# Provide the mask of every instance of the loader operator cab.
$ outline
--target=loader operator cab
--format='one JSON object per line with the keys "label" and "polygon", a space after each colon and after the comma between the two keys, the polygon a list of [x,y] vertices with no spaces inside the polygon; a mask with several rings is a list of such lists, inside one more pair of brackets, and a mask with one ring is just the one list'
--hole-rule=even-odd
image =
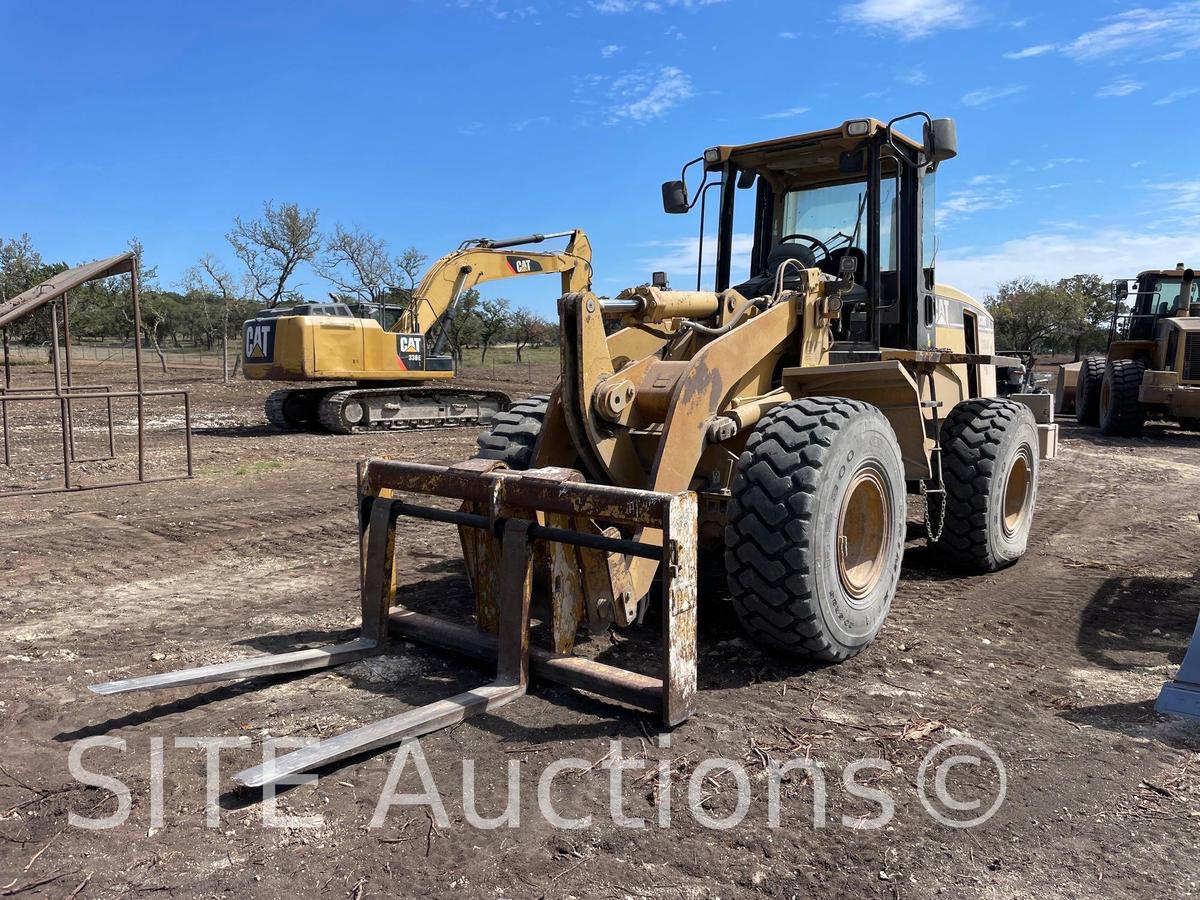
{"label": "loader operator cab", "polygon": [[[1174,270],[1162,270],[1144,271],[1138,275],[1132,312],[1128,317],[1128,337],[1132,340],[1154,340],[1157,319],[1176,316],[1184,307],[1184,300],[1181,296],[1186,270],[1181,262]],[[1200,301],[1200,282],[1192,281],[1190,296],[1187,300],[1188,308]],[[1116,316],[1122,312],[1122,305],[1119,301],[1115,306]],[[1114,337],[1120,330],[1114,326]]]}
{"label": "loader operator cab", "polygon": [[[957,155],[954,121],[914,113],[885,122],[873,119],[848,120],[839,128],[740,146],[715,146],[685,166],[680,180],[663,184],[664,209],[669,213],[684,213],[701,203],[701,248],[708,191],[715,187],[719,194],[714,290],[733,288],[748,297],[771,294],[782,266],[784,288],[797,286],[800,268],[818,268],[829,278],[853,278],[854,286],[843,298],[841,321],[834,323],[834,360],[847,362],[878,357],[880,346],[932,347],[935,305],[933,294],[933,175],[938,163]],[[748,272],[733,272],[735,206],[739,211],[751,204],[753,238]],[[923,121],[924,140],[917,143],[895,127],[909,119]],[[702,164],[702,183],[690,202],[686,185],[688,167]]]}

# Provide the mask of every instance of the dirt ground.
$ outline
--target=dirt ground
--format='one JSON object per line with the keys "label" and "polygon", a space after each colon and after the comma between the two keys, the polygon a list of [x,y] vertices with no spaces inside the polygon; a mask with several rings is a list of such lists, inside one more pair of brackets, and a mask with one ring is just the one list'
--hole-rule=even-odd
{"label": "dirt ground", "polygon": [[[104,697],[88,693],[90,683],[321,643],[351,635],[358,615],[353,463],[368,456],[451,463],[472,453],[476,429],[344,437],[274,432],[261,415],[264,386],[193,383],[194,480],[0,500],[0,893],[58,897],[269,896],[688,897],[1200,897],[1200,728],[1155,715],[1153,701],[1182,658],[1199,610],[1200,436],[1157,425],[1135,440],[1100,440],[1093,430],[1063,424],[1061,457],[1044,466],[1030,551],[1018,565],[992,576],[964,578],[944,570],[926,549],[916,520],[894,609],[876,644],[837,667],[805,668],[761,652],[743,637],[721,597],[701,601],[699,712],[660,746],[655,718],[579,692],[541,684],[517,704],[420,740],[449,822],[439,826],[424,805],[393,805],[379,827],[369,827],[398,753],[386,749],[320,773],[320,782],[280,792],[280,814],[323,817],[318,827],[266,827],[267,802],[231,791],[230,774],[261,762],[264,738],[328,736],[485,682],[486,668],[400,641],[387,655],[304,677]],[[996,815],[974,828],[953,828],[933,818],[920,801],[943,757],[919,777],[922,760],[941,741],[968,736],[995,750],[1006,776]],[[471,604],[455,536],[449,527],[410,522],[400,529],[398,563],[405,603],[465,619]],[[57,452],[58,433],[44,407],[13,421],[19,462],[0,481],[0,488],[50,482],[56,471],[26,461]],[[93,747],[82,758],[88,771],[121,779],[132,799],[125,823],[104,831],[73,826],[67,816],[104,817],[120,810],[116,792],[72,778],[68,754],[80,739],[105,735],[123,739],[125,749]],[[148,469],[162,475],[183,464],[178,412],[159,400],[150,412]],[[630,636],[592,638],[586,649],[610,662],[651,671],[656,627],[651,620]],[[222,751],[215,827],[206,827],[206,752],[173,744],[177,737],[244,736],[250,745]],[[510,765],[519,771],[520,828],[470,825],[463,800],[464,759],[473,760],[478,814],[494,817],[506,804]],[[949,768],[948,791],[987,810],[1001,794],[997,769],[986,763]],[[593,817],[585,828],[554,828],[539,811],[536,785],[550,763],[570,756],[587,762],[553,780],[554,809],[560,817]],[[643,828],[621,827],[610,810],[611,740],[620,738],[623,756],[648,768],[624,771],[623,815],[645,819]],[[779,787],[781,822],[771,826],[768,763],[793,760],[815,762],[815,774],[796,770]],[[716,831],[698,820],[735,814],[740,772],[750,784],[750,805],[741,823]],[[102,439],[95,410],[78,412],[83,456]],[[410,757],[392,790],[422,791],[417,762]],[[128,408],[117,409],[119,447],[127,458],[133,437]],[[84,479],[131,471],[109,463],[82,463],[75,470]],[[161,780],[151,776],[151,750],[156,737],[165,740]],[[822,781],[827,791],[824,828],[812,824]],[[875,761],[845,786],[845,766],[863,758]],[[875,829],[884,794],[894,806],[891,821]],[[524,391],[551,376],[539,367]],[[669,797],[671,826],[657,827]],[[161,822],[151,813],[161,783]],[[659,790],[658,760],[670,775]]]}

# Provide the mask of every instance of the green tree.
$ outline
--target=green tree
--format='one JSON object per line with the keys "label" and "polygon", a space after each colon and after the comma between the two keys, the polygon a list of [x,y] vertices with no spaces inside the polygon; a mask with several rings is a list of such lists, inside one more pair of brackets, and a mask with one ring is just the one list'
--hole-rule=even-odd
{"label": "green tree", "polygon": [[488,349],[504,338],[508,332],[511,318],[510,304],[508,300],[503,298],[497,298],[480,302],[478,315],[480,322],[481,363],[485,361]]}
{"label": "green tree", "polygon": [[464,292],[459,298],[454,308],[449,315],[443,318],[442,323],[446,331],[447,344],[457,366],[461,368],[463,361],[463,351],[468,347],[480,343],[482,334],[482,324],[479,312],[480,304],[480,297],[477,290],[471,289]]}
{"label": "green tree", "polygon": [[1088,352],[1106,350],[1108,333],[1115,305],[1110,282],[1095,274],[1079,274],[1059,281],[1057,287],[1071,299],[1077,317],[1070,329],[1071,344],[1074,360],[1078,361]]}
{"label": "green tree", "polygon": [[518,363],[522,361],[522,350],[529,344],[535,345],[544,340],[549,328],[549,323],[525,307],[520,307],[511,313],[509,321],[509,330],[515,345],[516,359]]}
{"label": "green tree", "polygon": [[1013,351],[1030,350],[1036,353],[1052,352],[1066,346],[1078,330],[1083,313],[1080,297],[1071,297],[1061,286],[1024,277],[1001,284],[995,294],[985,297],[985,305],[992,314],[995,321],[997,349]]}

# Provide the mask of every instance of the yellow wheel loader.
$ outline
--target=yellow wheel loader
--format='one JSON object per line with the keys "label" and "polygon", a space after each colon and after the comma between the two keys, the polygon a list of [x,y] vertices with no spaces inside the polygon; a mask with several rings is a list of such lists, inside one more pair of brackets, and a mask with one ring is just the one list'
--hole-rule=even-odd
{"label": "yellow wheel loader", "polygon": [[[455,376],[453,359],[445,353],[457,302],[464,292],[485,282],[527,275],[560,273],[562,292],[588,289],[591,281],[591,248],[585,232],[577,230],[500,240],[472,239],[439,260],[423,275],[410,303],[389,331],[374,320],[354,317],[345,304],[303,304],[278,313],[274,311],[245,322],[243,368],[247,379],[296,382],[342,382],[314,388],[284,388],[271,393],[266,402],[266,416],[273,425],[286,430],[309,427],[336,433],[373,430],[485,424],[512,402],[504,392],[440,386]],[[518,248],[565,236],[569,240],[564,250],[537,252]]]}
{"label": "yellow wheel loader", "polygon": [[[259,786],[436,729],[516,700],[525,693],[530,674],[654,711],[668,727],[684,721],[696,708],[699,556],[725,560],[728,590],[745,630],[764,646],[794,656],[837,662],[864,650],[881,630],[895,594],[906,541],[907,495],[922,495],[928,539],[946,565],[987,573],[1015,562],[1025,551],[1035,507],[1040,461],[1054,446],[1054,424],[1039,424],[1028,405],[995,397],[996,367],[1020,362],[994,353],[992,320],[982,306],[959,291],[935,284],[932,260],[933,172],[957,153],[954,122],[919,113],[893,120],[854,119],[828,130],[739,146],[712,146],[663,187],[664,206],[670,214],[688,211],[712,184],[720,191],[713,290],[669,290],[663,277],[609,299],[581,289],[560,298],[561,378],[551,395],[514,404],[481,439],[477,457],[451,467],[368,459],[359,470],[363,634],[351,643],[98,685],[93,690],[109,693],[325,667],[383,651],[392,634],[495,662],[496,678],[480,688],[351,731],[234,776],[241,785]],[[394,549],[400,515],[457,526],[475,596],[475,627],[406,608],[396,600]],[[617,668],[594,659],[595,641],[575,647],[583,626],[594,636],[642,623],[651,605],[657,605],[662,651],[644,673]],[[748,270],[734,274],[735,208],[752,212],[753,240]],[[923,121],[923,140],[912,140],[895,127],[911,117]],[[698,164],[704,179],[689,201],[687,171]],[[545,627],[540,646],[530,640],[534,617]]]}
{"label": "yellow wheel loader", "polygon": [[[1134,436],[1140,434],[1148,417],[1174,418],[1183,429],[1200,430],[1200,298],[1193,270],[1180,263],[1173,269],[1143,271],[1134,279],[1119,279],[1114,282],[1114,311],[1106,356],[1090,356],[1077,365],[1075,414],[1080,424],[1098,425],[1103,435]],[[1134,286],[1132,308],[1126,306],[1132,282]]]}

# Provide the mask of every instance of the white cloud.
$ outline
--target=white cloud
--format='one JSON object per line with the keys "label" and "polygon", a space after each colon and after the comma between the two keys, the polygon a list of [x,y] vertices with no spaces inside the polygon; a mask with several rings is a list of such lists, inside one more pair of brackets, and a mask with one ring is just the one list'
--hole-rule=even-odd
{"label": "white cloud", "polygon": [[[645,242],[642,246],[646,247],[649,255],[638,260],[639,267],[644,271],[665,271],[676,289],[688,289],[694,287],[697,267],[697,251],[700,243],[697,237]],[[753,240],[753,233],[734,233],[731,242],[731,274],[735,282],[748,276]],[[717,239],[715,235],[705,237],[704,246],[703,273],[710,277],[715,265],[717,250]]]}
{"label": "white cloud", "polygon": [[[1152,189],[1166,194],[1166,202],[1167,208],[1189,213],[1200,213],[1200,180],[1191,180],[1167,183],[1154,183],[1147,185]],[[1195,254],[1195,247],[1191,253]]]}
{"label": "white cloud", "polygon": [[539,13],[538,7],[524,4],[504,2],[504,0],[457,0],[457,6],[464,9],[479,8],[496,19],[524,19],[536,17]]}
{"label": "white cloud", "polygon": [[610,58],[624,49],[621,45],[610,44],[601,48],[600,53],[601,57],[606,59]]}
{"label": "white cloud", "polygon": [[481,132],[484,126],[482,122],[478,121],[468,121],[460,124],[457,129],[458,133],[465,136],[472,136]]}
{"label": "white cloud", "polygon": [[966,0],[859,0],[842,8],[843,15],[855,23],[872,27],[888,29],[898,33],[904,39],[911,39],[923,36],[942,28],[965,27],[971,24]]}
{"label": "white cloud", "polygon": [[[1045,170],[1050,170],[1065,166],[1070,166],[1079,165],[1087,162],[1085,158],[1065,157],[1047,159],[1041,164],[1040,169]],[[1033,167],[1029,171],[1036,171]]]}
{"label": "white cloud", "polygon": [[1030,46],[1018,51],[1007,52],[1003,54],[1003,58],[1011,60],[1017,60],[1041,56],[1051,52],[1056,49],[1056,45],[1052,44],[1040,44],[1038,45]]}
{"label": "white cloud", "polygon": [[970,179],[967,187],[950,192],[947,196],[938,200],[936,216],[937,225],[941,227],[953,221],[964,219],[980,211],[1002,209],[1012,206],[1017,200],[1017,194],[1007,186],[1007,180],[1001,175],[977,175]]}
{"label": "white cloud", "polygon": [[981,299],[999,284],[1022,276],[1051,281],[1081,273],[1097,273],[1108,279],[1128,276],[1159,260],[1186,259],[1200,244],[1200,227],[1170,232],[1150,233],[1143,229],[1128,230],[1117,227],[1106,227],[1089,231],[1059,226],[1059,230],[1036,233],[1008,240],[989,248],[965,247],[953,252],[942,251],[936,260],[938,281],[956,286]]}
{"label": "white cloud", "polygon": [[1190,88],[1182,88],[1174,90],[1162,97],[1154,101],[1154,105],[1158,106],[1169,105],[1196,94],[1200,92],[1200,88],[1192,87]]}
{"label": "white cloud", "polygon": [[634,12],[660,12],[665,8],[673,8],[691,10],[725,2],[725,0],[592,0],[591,5],[597,12],[604,14],[624,14]]}
{"label": "white cloud", "polygon": [[662,117],[672,109],[694,95],[691,78],[684,71],[672,66],[644,67],[630,72],[611,82],[608,95],[607,123],[611,124],[622,121],[645,123]]}
{"label": "white cloud", "polygon": [[996,100],[1019,93],[1025,90],[1025,86],[1008,86],[977,89],[966,94],[960,100],[966,105],[976,107],[985,106]]}
{"label": "white cloud", "polygon": [[899,80],[909,85],[918,86],[925,84],[928,80],[928,75],[922,68],[916,68],[911,70],[903,72],[897,76]]}
{"label": "white cloud", "polygon": [[1132,49],[1140,56],[1154,49],[1163,49],[1172,52],[1200,48],[1200,1],[1189,0],[1154,9],[1139,7],[1105,18],[1106,24],[1082,34],[1061,49],[1065,54],[1078,61],[1112,61],[1126,56]]}
{"label": "white cloud", "polygon": [[547,115],[539,115],[533,117],[517,120],[512,123],[512,130],[520,132],[532,127],[544,127],[551,124],[551,117]]}
{"label": "white cloud", "polygon": [[788,31],[783,31],[778,34],[778,37],[785,39],[793,40],[798,38],[799,36],[796,32]]}
{"label": "white cloud", "polygon": [[794,107],[779,111],[766,114],[761,117],[764,119],[782,119],[796,117],[808,112],[810,107]]}
{"label": "white cloud", "polygon": [[678,40],[685,40],[686,36],[676,25],[670,25],[664,33],[664,36]]}
{"label": "white cloud", "polygon": [[1123,97],[1128,96],[1144,88],[1146,84],[1135,80],[1127,76],[1123,76],[1103,87],[1096,94],[1097,97]]}

